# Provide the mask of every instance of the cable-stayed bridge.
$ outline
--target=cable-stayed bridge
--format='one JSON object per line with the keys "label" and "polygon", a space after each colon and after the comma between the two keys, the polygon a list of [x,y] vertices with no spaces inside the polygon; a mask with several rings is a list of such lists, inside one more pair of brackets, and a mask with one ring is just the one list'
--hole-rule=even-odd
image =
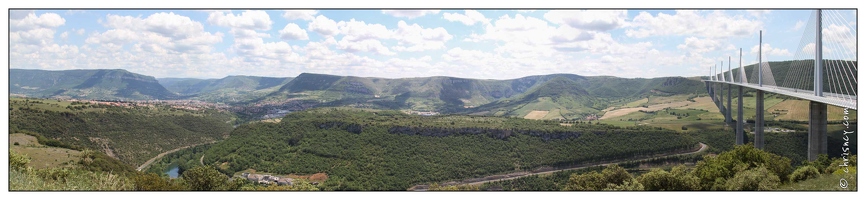
{"label": "cable-stayed bridge", "polygon": [[[857,110],[857,45],[856,27],[847,21],[839,10],[815,10],[807,24],[794,60],[780,63],[787,66],[774,66],[778,69],[784,69],[788,71],[780,76],[774,74],[766,57],[762,52],[762,41],[759,41],[757,63],[752,66],[750,76],[746,72],[746,68],[742,66],[742,49],[740,49],[740,66],[731,70],[731,61],[729,56],[727,71],[724,67],[724,62],[711,68],[711,73],[704,81],[708,92],[725,118],[725,122],[736,127],[736,144],[744,144],[745,137],[743,115],[743,88],[750,88],[756,90],[755,140],[754,145],[763,150],[764,140],[764,93],[768,92],[803,99],[809,101],[809,125],[808,160],[815,160],[819,154],[827,154],[827,104]],[[732,123],[732,86],[737,88],[738,113],[736,123]]]}

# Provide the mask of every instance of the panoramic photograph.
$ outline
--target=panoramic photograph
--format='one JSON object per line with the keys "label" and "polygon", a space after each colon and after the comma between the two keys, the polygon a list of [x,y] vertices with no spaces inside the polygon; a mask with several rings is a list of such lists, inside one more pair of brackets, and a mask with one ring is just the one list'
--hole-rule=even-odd
{"label": "panoramic photograph", "polygon": [[42,191],[210,191],[252,192],[273,191],[466,191],[489,192],[522,191],[857,191],[857,9],[516,9],[14,9],[8,9],[8,129],[8,191],[15,193]]}

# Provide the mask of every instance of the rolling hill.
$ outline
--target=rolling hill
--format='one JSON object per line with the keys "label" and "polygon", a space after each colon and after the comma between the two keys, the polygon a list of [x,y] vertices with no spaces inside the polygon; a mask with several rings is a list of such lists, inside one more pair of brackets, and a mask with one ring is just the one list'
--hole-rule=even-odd
{"label": "rolling hill", "polygon": [[10,69],[10,93],[24,95],[30,97],[48,98],[55,97],[64,97],[80,99],[127,100],[173,99],[178,97],[160,85],[154,77],[137,74],[121,69],[73,70],[56,71],[21,69]]}
{"label": "rolling hill", "polygon": [[232,103],[251,100],[268,94],[275,91],[293,79],[292,77],[286,78],[247,76],[229,76],[221,79],[203,79],[181,78],[164,78],[156,79],[168,90],[186,98],[212,102],[228,102]]}
{"label": "rolling hill", "polygon": [[435,111],[445,113],[475,114],[505,116],[522,116],[534,110],[549,111],[564,118],[572,118],[597,112],[609,106],[610,101],[651,95],[664,96],[679,94],[691,94],[703,92],[703,84],[698,80],[679,77],[670,77],[647,79],[629,79],[605,76],[589,77],[570,74],[557,74],[533,76],[506,80],[488,80],[447,77],[433,77],[390,79],[303,73],[273,93],[253,102],[271,102],[288,99],[304,99],[319,102],[318,107],[339,106],[385,109],[405,109],[421,111]]}

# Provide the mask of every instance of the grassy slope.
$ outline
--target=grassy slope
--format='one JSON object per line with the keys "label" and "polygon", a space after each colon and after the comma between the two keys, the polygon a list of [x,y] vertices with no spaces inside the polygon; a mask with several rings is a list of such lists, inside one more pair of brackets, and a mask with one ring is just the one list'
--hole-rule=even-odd
{"label": "grassy slope", "polygon": [[10,150],[27,155],[32,159],[28,165],[29,166],[38,169],[67,166],[76,162],[81,154],[81,152],[76,150],[70,149],[46,146],[38,143],[36,138],[32,136],[20,133],[9,134],[9,144]]}

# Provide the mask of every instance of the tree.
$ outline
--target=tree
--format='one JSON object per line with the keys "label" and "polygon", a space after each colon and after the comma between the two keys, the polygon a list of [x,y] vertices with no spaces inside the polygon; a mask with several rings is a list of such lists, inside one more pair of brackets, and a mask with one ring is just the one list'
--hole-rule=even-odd
{"label": "tree", "polygon": [[734,175],[734,177],[726,181],[726,190],[747,191],[756,191],[761,190],[763,191],[775,189],[780,183],[779,177],[765,167],[761,166],[760,167],[748,170],[742,171]]}
{"label": "tree", "polygon": [[568,182],[563,190],[591,191],[612,190],[643,190],[644,186],[636,180],[623,168],[617,165],[609,165],[599,173],[595,171],[583,174],[572,174]]}
{"label": "tree", "polygon": [[210,166],[198,166],[191,169],[185,171],[182,175],[183,179],[189,186],[190,190],[202,191],[225,190],[230,189],[226,187],[229,185],[226,182],[228,178],[227,176],[221,173],[214,168]]}
{"label": "tree", "polygon": [[717,156],[705,156],[703,160],[698,162],[692,174],[700,179],[701,186],[703,190],[720,189],[719,179],[725,180],[725,189],[730,188],[728,184],[735,175],[741,172],[761,167],[770,172],[772,176],[781,177],[787,177],[791,170],[790,159],[755,148],[751,144],[737,146],[732,150],[722,153]]}
{"label": "tree", "polygon": [[607,183],[616,185],[620,185],[634,178],[633,177],[633,176],[627,172],[624,168],[617,165],[609,165],[603,170],[602,171],[602,175],[604,176],[606,184]]}
{"label": "tree", "polygon": [[689,191],[700,190],[700,180],[696,177],[686,172],[685,167],[686,166],[680,165],[675,167],[669,172],[656,168],[647,173],[640,176],[637,180],[644,186],[646,190],[655,191]]}
{"label": "tree", "polygon": [[796,182],[812,178],[818,177],[819,173],[818,169],[813,166],[807,165],[808,166],[803,166],[794,171],[789,177],[790,182]]}
{"label": "tree", "polygon": [[593,171],[585,174],[572,174],[568,182],[563,190],[572,191],[597,191],[601,189],[606,186],[603,175],[597,172]]}
{"label": "tree", "polygon": [[145,174],[139,174],[133,177],[134,189],[140,191],[178,191],[187,189],[185,185],[184,186],[182,182],[169,180],[159,176],[155,173],[149,173]]}

